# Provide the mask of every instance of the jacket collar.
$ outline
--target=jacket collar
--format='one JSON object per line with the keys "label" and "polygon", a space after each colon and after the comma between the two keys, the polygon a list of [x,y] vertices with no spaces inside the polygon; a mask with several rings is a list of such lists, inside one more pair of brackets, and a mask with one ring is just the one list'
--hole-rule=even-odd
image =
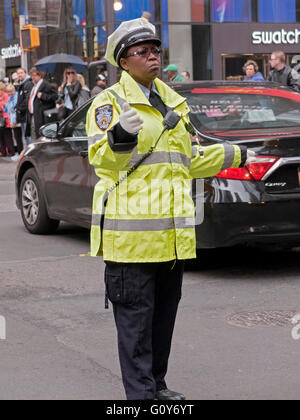
{"label": "jacket collar", "polygon": [[36,84],[34,84],[34,88],[36,88],[37,93],[41,88],[44,83],[44,79],[40,79],[38,83]]}
{"label": "jacket collar", "polygon": [[[120,83],[124,91],[127,101],[131,104],[141,104],[150,105],[150,103],[136,81],[125,71],[123,71],[121,76]],[[167,106],[171,108],[175,108],[179,105],[185,102],[185,98],[181,96],[168,86],[162,81],[158,77],[154,81],[156,88],[162,99]]]}
{"label": "jacket collar", "polygon": [[20,83],[20,86],[26,83],[26,82],[30,80],[31,82],[31,78],[28,74],[24,77],[26,78]]}

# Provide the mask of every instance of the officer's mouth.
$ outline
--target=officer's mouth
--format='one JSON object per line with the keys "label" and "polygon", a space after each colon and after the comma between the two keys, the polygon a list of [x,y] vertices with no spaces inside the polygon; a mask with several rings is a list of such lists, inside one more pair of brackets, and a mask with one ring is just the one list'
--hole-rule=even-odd
{"label": "officer's mouth", "polygon": [[158,71],[160,70],[160,66],[159,63],[154,63],[156,64],[153,64],[149,66],[149,70],[154,71]]}

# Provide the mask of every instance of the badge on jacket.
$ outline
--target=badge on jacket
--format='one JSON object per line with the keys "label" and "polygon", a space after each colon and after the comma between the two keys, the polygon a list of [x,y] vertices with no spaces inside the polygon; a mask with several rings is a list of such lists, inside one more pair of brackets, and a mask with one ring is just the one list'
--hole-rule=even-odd
{"label": "badge on jacket", "polygon": [[113,107],[111,104],[107,104],[99,107],[95,109],[95,120],[96,124],[101,131],[105,132],[110,126],[112,122],[113,118]]}

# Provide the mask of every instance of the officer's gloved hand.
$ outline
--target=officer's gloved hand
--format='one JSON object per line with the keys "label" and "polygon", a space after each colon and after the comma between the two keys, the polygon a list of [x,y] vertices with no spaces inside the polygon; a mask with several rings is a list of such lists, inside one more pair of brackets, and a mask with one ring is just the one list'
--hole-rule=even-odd
{"label": "officer's gloved hand", "polygon": [[251,150],[247,150],[247,159],[245,163],[245,166],[249,164],[250,163],[252,163],[257,162],[256,155],[256,153],[255,152]]}
{"label": "officer's gloved hand", "polygon": [[122,107],[122,111],[119,118],[119,122],[122,128],[127,132],[131,134],[136,134],[141,130],[143,125],[143,121],[135,109],[132,109],[128,103],[124,103]]}

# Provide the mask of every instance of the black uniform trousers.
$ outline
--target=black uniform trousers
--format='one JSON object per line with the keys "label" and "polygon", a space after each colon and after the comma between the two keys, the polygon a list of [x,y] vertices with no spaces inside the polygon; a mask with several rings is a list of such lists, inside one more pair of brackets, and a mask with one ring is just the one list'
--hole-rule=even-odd
{"label": "black uniform trousers", "polygon": [[1,156],[12,156],[15,154],[14,147],[13,143],[12,132],[10,128],[0,128],[0,152]]}
{"label": "black uniform trousers", "polygon": [[182,282],[184,266],[183,261],[155,263],[116,263],[106,261],[105,275],[106,291],[109,299],[113,304],[113,308],[118,337],[118,349],[123,382],[127,399],[134,400],[154,399],[156,391],[167,388],[165,378],[167,370],[173,332],[178,305],[181,297]]}

